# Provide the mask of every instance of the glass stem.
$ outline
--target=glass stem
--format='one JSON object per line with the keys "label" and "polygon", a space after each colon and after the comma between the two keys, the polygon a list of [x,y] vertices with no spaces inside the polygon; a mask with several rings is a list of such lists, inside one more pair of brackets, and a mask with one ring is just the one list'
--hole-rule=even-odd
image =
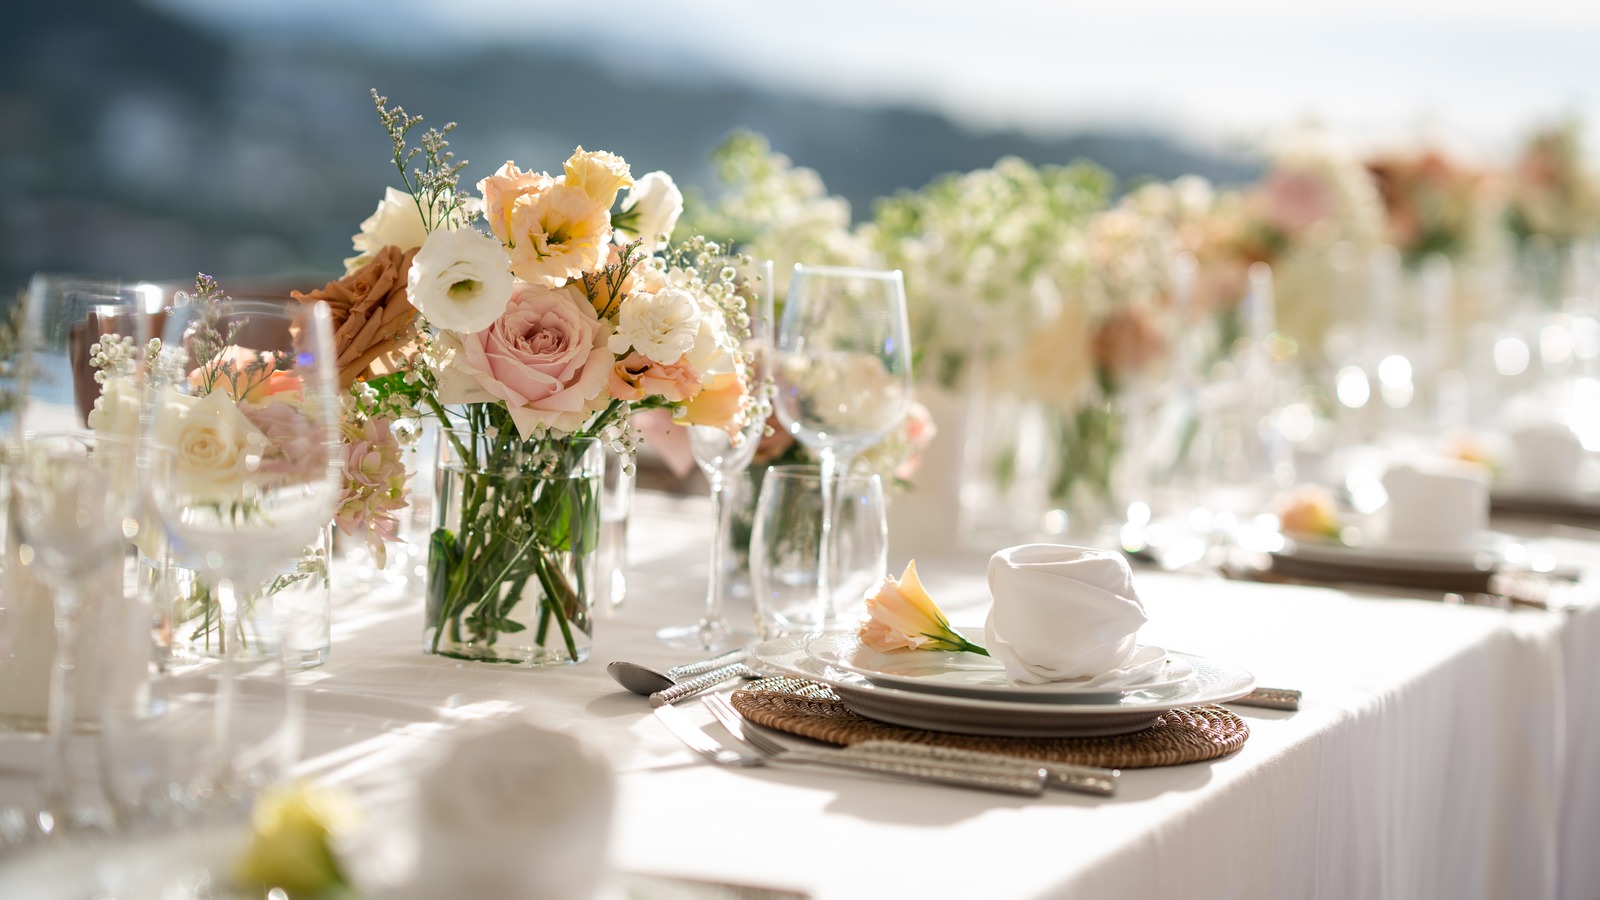
{"label": "glass stem", "polygon": [[840,455],[830,447],[820,451],[819,471],[821,487],[822,516],[819,540],[819,552],[817,582],[819,630],[827,631],[837,627],[842,616],[834,600],[833,573],[837,553],[835,524],[841,509],[842,494],[838,482],[847,471],[852,457]]}
{"label": "glass stem", "polygon": [[42,783],[41,828],[46,831],[54,831],[67,826],[71,816],[71,739],[76,717],[76,655],[80,613],[80,598],[76,587],[56,586],[54,617],[56,645],[49,686],[49,703],[47,711],[47,744]]}
{"label": "glass stem", "polygon": [[238,602],[233,581],[228,578],[219,578],[216,582],[217,605],[220,619],[219,638],[221,645],[221,670],[217,690],[212,742],[215,786],[222,789],[231,782],[234,751],[234,724],[237,688],[237,663],[236,656],[240,649],[235,633],[239,620]]}
{"label": "glass stem", "polygon": [[731,525],[731,507],[725,495],[725,477],[719,472],[709,475],[710,491],[716,527],[709,555],[709,574],[705,613],[701,625],[702,637],[706,650],[718,641],[726,629],[723,615],[725,582],[723,575],[724,557],[724,548]]}

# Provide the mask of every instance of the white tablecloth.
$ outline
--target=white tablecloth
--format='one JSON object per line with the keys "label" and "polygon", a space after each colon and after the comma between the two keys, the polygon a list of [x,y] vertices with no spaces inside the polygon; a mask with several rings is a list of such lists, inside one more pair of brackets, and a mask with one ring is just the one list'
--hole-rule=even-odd
{"label": "white tablecloth", "polygon": [[[1295,713],[1235,707],[1253,732],[1239,753],[1204,764],[1125,772],[1115,799],[1059,794],[1023,799],[857,778],[827,771],[717,769],[698,760],[652,719],[645,699],[620,691],[604,673],[612,658],[666,666],[687,659],[654,641],[656,627],[694,620],[704,588],[705,507],[652,497],[641,504],[632,526],[630,595],[619,615],[598,621],[595,656],[584,665],[532,671],[468,664],[421,654],[421,597],[343,597],[336,599],[334,648],[329,663],[305,676],[312,693],[304,773],[353,788],[376,810],[396,801],[455,731],[478,719],[517,715],[575,734],[610,757],[621,779],[611,856],[618,869],[799,889],[821,898],[884,896],[1202,898],[1600,898],[1600,652],[1600,612],[1520,612],[1142,573],[1137,580],[1152,617],[1144,636],[1149,642],[1241,664],[1265,684],[1304,690],[1304,707]],[[936,599],[958,620],[979,618],[985,601],[981,558],[920,558],[918,567]],[[438,721],[409,722],[393,713],[392,731],[364,727],[352,709],[390,717],[382,698],[448,710]],[[688,714],[710,721],[693,703]]]}

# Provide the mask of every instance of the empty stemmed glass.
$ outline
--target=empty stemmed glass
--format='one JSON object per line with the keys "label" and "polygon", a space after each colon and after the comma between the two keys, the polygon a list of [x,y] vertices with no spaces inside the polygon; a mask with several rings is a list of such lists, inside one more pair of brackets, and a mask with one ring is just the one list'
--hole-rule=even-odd
{"label": "empty stemmed glass", "polygon": [[726,583],[724,559],[732,524],[732,507],[725,494],[728,479],[742,474],[750,465],[766,423],[773,321],[771,260],[755,264],[743,287],[749,321],[749,336],[745,343],[745,374],[754,403],[741,428],[733,434],[714,426],[686,425],[692,455],[709,482],[716,526],[710,554],[710,567],[704,614],[699,622],[691,625],[667,627],[656,632],[659,639],[671,646],[712,651],[726,649],[750,637],[735,630],[725,615]]}
{"label": "empty stemmed glass", "polygon": [[41,787],[41,805],[34,822],[41,834],[55,834],[82,826],[103,827],[107,823],[79,822],[73,802],[70,736],[77,718],[78,637],[85,607],[85,590],[96,575],[121,558],[130,491],[104,463],[106,456],[95,454],[94,442],[84,434],[32,433],[10,453],[11,504],[10,526],[14,531],[20,561],[38,582],[52,591],[54,606],[55,658],[50,673],[46,747]]}
{"label": "empty stemmed glass", "polygon": [[[241,653],[238,629],[247,599],[307,547],[331,518],[338,490],[338,397],[330,315],[325,305],[232,299],[205,291],[169,310],[162,351],[176,356],[158,366],[166,380],[152,392],[150,426],[145,430],[143,458],[151,508],[161,524],[172,560],[201,572],[215,589],[222,644],[222,670],[214,714],[211,771],[199,775],[198,792],[221,799],[252,792],[259,769],[283,764],[292,750],[294,722],[285,722],[262,747],[239,747],[236,711]],[[264,664],[269,676],[282,677],[281,642]]]}
{"label": "empty stemmed glass", "polygon": [[[89,432],[89,414],[98,390],[92,362],[101,337],[126,336],[128,351],[145,335],[137,293],[116,284],[68,276],[38,275],[29,283],[14,358],[9,361],[3,429],[9,556],[18,571],[7,573],[7,605],[13,628],[48,648],[44,653],[16,653],[14,667],[0,676],[25,708],[42,699],[47,739],[40,782],[40,803],[23,826],[37,837],[110,827],[113,816],[98,802],[79,797],[74,790],[73,733],[80,722],[98,720],[108,692],[124,689],[105,669],[122,661],[112,649],[124,594],[121,568],[126,540],[135,528],[130,516],[134,499],[133,433],[122,432],[96,437]],[[48,671],[48,688],[42,697],[30,691]],[[85,659],[79,643],[94,647],[96,652]]]}
{"label": "empty stemmed glass", "polygon": [[844,615],[835,605],[831,582],[836,481],[860,453],[884,438],[904,417],[910,388],[911,362],[902,273],[898,271],[881,271],[796,264],[777,339],[774,368],[775,410],[785,429],[819,457],[823,512],[819,550],[818,585],[819,620],[822,630],[841,627]]}

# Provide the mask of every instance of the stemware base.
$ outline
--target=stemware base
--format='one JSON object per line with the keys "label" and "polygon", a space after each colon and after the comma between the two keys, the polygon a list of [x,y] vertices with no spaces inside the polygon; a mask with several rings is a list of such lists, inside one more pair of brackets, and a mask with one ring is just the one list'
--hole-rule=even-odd
{"label": "stemware base", "polygon": [[754,633],[736,629],[726,621],[715,622],[703,621],[693,625],[665,627],[656,632],[657,639],[671,648],[718,652],[744,646],[755,639]]}

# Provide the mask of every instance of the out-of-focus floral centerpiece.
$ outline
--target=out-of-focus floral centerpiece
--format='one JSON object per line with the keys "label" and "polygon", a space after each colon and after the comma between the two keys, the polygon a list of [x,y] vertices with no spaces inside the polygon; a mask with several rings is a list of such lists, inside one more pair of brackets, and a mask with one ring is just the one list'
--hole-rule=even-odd
{"label": "out-of-focus floral centerpiece", "polygon": [[[609,152],[576,150],[556,175],[507,162],[468,193],[458,183],[465,163],[454,160],[445,137],[454,125],[424,131],[416,148],[409,137],[421,120],[373,93],[379,116],[391,139],[404,190],[391,189],[356,237],[346,277],[299,298],[330,301],[347,312],[338,331],[339,357],[360,409],[405,408],[441,422],[438,517],[430,542],[425,648],[431,652],[478,660],[534,664],[582,661],[591,648],[590,594],[599,529],[599,465],[603,446],[628,455],[639,441],[629,419],[638,410],[666,408],[680,421],[738,431],[746,417],[763,415],[747,351],[745,260],[700,237],[668,244],[683,204],[671,177],[656,171],[635,179],[627,162]],[[380,444],[387,428],[370,415],[347,433],[355,480],[376,481],[393,469]],[[384,500],[341,506],[351,522],[374,523],[382,537],[390,510]]]}
{"label": "out-of-focus floral centerpiece", "polygon": [[909,321],[919,381],[955,388],[970,386],[967,378],[988,379],[988,364],[1000,355],[1011,355],[1059,313],[1062,301],[1056,286],[1077,265],[1064,251],[1082,231],[1090,214],[1104,207],[1111,183],[1107,172],[1089,164],[1037,167],[1011,156],[986,169],[943,176],[916,192],[904,191],[878,202],[873,220],[861,228],[862,237],[886,266],[905,272]]}
{"label": "out-of-focus floral centerpiece", "polygon": [[[249,510],[249,496],[270,485],[315,479],[327,460],[314,445],[329,438],[306,413],[301,379],[293,370],[292,349],[246,349],[251,322],[223,322],[219,305],[229,299],[215,280],[201,273],[192,293],[177,293],[176,304],[194,308],[194,325],[185,347],[164,347],[158,338],[139,348],[131,336],[103,335],[90,349],[90,364],[101,390],[88,416],[89,427],[118,455],[111,465],[130,482],[136,474],[131,449],[138,439],[147,404],[154,406],[154,440],[173,452],[173,474],[179,490],[217,504]],[[329,602],[328,537],[326,530],[281,571],[239,602],[237,616],[226,616],[210,575],[172,561],[160,529],[149,521],[138,532],[143,577],[149,581],[167,637],[179,651],[205,656],[252,655],[275,652],[277,640],[284,642],[285,658],[299,665],[316,665],[326,658]],[[186,381],[187,393],[172,387]]]}

